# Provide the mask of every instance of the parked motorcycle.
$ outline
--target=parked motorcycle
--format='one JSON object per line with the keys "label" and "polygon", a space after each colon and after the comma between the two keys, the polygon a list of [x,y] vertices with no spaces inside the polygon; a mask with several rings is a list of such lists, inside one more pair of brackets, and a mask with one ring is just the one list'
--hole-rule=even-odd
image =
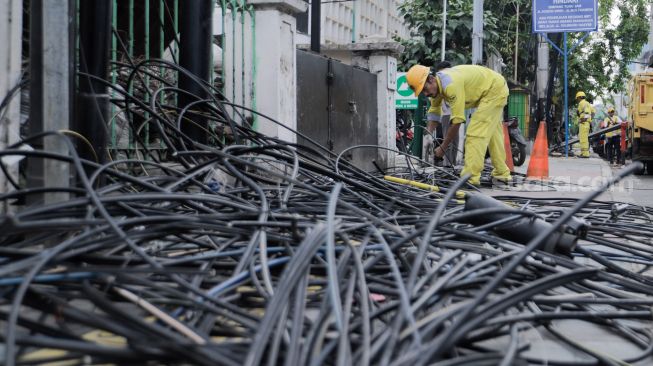
{"label": "parked motorcycle", "polygon": [[410,119],[403,116],[403,113],[397,113],[396,122],[396,146],[398,151],[405,152],[410,152],[409,147],[414,137],[414,133],[412,129],[412,124]]}
{"label": "parked motorcycle", "polygon": [[519,127],[519,121],[517,117],[511,117],[511,118],[503,122],[506,126],[508,130],[510,141],[511,150],[513,161],[514,166],[520,166],[524,164],[526,157],[526,150],[527,142],[522,133]]}

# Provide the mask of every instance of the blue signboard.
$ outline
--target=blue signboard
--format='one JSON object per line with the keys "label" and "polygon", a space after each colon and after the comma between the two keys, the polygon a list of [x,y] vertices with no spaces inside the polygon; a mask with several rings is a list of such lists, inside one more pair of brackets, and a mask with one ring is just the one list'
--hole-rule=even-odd
{"label": "blue signboard", "polygon": [[571,32],[594,31],[598,30],[598,17],[597,0],[533,0],[533,33],[552,33]]}

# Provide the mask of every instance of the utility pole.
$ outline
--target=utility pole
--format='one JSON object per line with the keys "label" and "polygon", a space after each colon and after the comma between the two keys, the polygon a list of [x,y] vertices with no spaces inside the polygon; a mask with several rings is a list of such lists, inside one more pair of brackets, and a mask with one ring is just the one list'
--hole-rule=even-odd
{"label": "utility pole", "polygon": [[447,0],[443,0],[443,13],[442,32],[441,53],[441,61],[445,61],[445,52],[446,34],[446,30],[447,10]]}
{"label": "utility pole", "polygon": [[519,11],[520,13],[519,4],[519,0],[518,0],[516,4],[516,23],[515,44],[515,49],[514,70],[514,81],[517,82],[518,68],[518,50],[519,28]]}
{"label": "utility pole", "polygon": [[483,0],[474,0],[473,7],[473,23],[472,46],[472,64],[483,64],[483,11],[484,5]]}
{"label": "utility pole", "polygon": [[545,120],[546,116],[544,115],[549,111],[545,111],[545,104],[547,97],[547,87],[549,83],[549,47],[544,35],[540,34],[538,38],[537,74],[537,87],[538,109],[538,120]]}
{"label": "utility pole", "polygon": [[[320,53],[321,29],[321,1],[316,0],[311,2],[311,9],[310,13],[311,19],[311,31],[310,35],[311,39],[310,46],[311,51],[318,53]],[[352,33],[352,43],[355,38],[355,30]],[[355,2],[353,6],[356,6]]]}
{"label": "utility pole", "polygon": [[[214,0],[186,0],[181,8],[179,21],[180,41],[179,61],[181,66],[190,72],[193,76],[179,72],[178,87],[190,94],[182,93],[179,98],[179,107],[183,108],[194,102],[208,98],[206,90],[198,80],[210,82],[212,29],[211,29]],[[191,138],[202,143],[206,143],[207,139],[206,131],[208,127],[208,121],[198,114],[194,113],[188,117],[193,123],[187,123],[181,126],[182,131]]]}
{"label": "utility pole", "polygon": [[82,158],[102,164],[106,162],[107,129],[109,117],[109,97],[106,84],[102,81],[108,79],[111,26],[111,10],[112,2],[108,0],[97,0],[93,1],[82,1],[79,5],[79,68],[81,72],[79,79],[77,97],[77,115],[72,126],[74,130],[87,138],[92,145],[92,149],[84,144],[80,144],[78,148],[79,153]]}

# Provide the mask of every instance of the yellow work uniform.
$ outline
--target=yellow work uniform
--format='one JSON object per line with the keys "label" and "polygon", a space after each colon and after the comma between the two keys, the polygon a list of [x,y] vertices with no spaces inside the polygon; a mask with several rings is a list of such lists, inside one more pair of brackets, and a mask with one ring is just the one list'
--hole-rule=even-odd
{"label": "yellow work uniform", "polygon": [[436,125],[441,123],[443,119],[443,116],[449,116],[451,113],[449,107],[446,103],[441,103],[441,105],[436,108],[435,105],[436,103],[434,98],[429,98],[430,106],[429,110],[427,112],[427,118],[428,124],[427,128],[431,134],[435,129]]}
{"label": "yellow work uniform", "polygon": [[581,151],[581,157],[589,157],[589,142],[588,137],[590,129],[590,125],[593,111],[590,103],[587,100],[583,99],[579,102],[577,111],[579,119],[579,140]]}
{"label": "yellow work uniform", "polygon": [[[604,127],[604,128],[611,127],[619,124],[618,116],[614,115],[611,117],[609,116],[605,118],[604,123],[603,121]],[[605,135],[606,138],[611,138],[611,137],[620,135],[620,131],[616,131],[606,132]]]}
{"label": "yellow work uniform", "polygon": [[442,109],[447,107],[450,111],[450,123],[457,124],[465,122],[465,109],[477,108],[470,119],[466,132],[464,159],[464,167],[460,175],[471,174],[470,184],[480,185],[480,177],[484,164],[485,154],[488,148],[493,166],[492,176],[498,179],[506,181],[511,179],[510,172],[505,162],[506,157],[502,124],[503,109],[506,105],[509,92],[505,79],[499,74],[485,67],[476,65],[461,65],[439,71],[435,77],[438,88],[438,95],[431,100],[431,106],[428,112],[431,120],[437,120],[438,116],[442,115]]}

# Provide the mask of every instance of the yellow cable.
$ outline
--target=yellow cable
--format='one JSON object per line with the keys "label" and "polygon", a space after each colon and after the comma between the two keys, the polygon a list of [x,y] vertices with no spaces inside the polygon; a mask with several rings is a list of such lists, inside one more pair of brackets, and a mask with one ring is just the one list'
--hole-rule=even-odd
{"label": "yellow cable", "polygon": [[396,177],[390,176],[384,176],[384,180],[385,179],[389,181],[401,184],[413,186],[419,188],[436,192],[439,192],[440,190],[438,186],[432,185],[427,184],[411,180],[404,179]]}
{"label": "yellow cable", "polygon": [[78,138],[84,142],[90,149],[94,157],[96,163],[100,163],[98,156],[94,148],[88,139],[87,139],[82,135],[77,132],[70,130],[64,129],[57,131],[63,134],[70,135]]}
{"label": "yellow cable", "polygon": [[[439,192],[440,190],[438,186],[426,184],[421,182],[390,176],[384,176],[384,179],[392,182],[411,186],[435,192]],[[458,190],[456,193],[457,203],[464,203],[463,198],[464,200],[467,194],[467,191]]]}

